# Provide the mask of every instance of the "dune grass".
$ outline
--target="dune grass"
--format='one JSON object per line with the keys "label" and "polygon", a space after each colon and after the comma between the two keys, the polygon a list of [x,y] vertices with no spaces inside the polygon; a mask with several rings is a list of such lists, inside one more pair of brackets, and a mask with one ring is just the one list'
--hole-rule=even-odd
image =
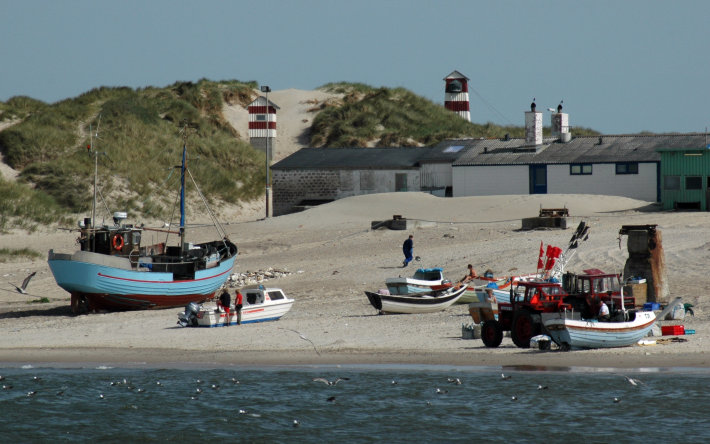
{"label": "dune grass", "polygon": [[[136,216],[144,214],[157,217],[174,200],[175,190],[165,188],[169,185],[177,186],[175,168],[180,162],[183,143],[182,122],[187,121],[194,127],[187,139],[189,167],[202,192],[211,199],[227,202],[250,200],[263,191],[264,175],[264,155],[246,143],[235,139],[235,132],[224,118],[221,111],[224,103],[247,104],[253,99],[255,83],[234,81],[215,82],[204,79],[197,82],[179,82],[164,88],[151,87],[135,90],[128,88],[97,88],[79,96],[50,105],[24,98],[14,98],[3,104],[3,114],[23,115],[25,120],[0,133],[0,144],[6,162],[21,173],[16,183],[0,182],[0,189],[6,189],[10,198],[1,201],[0,230],[10,222],[25,218],[40,223],[57,220],[57,214],[85,213],[91,207],[95,154],[98,153],[99,189],[111,210],[127,211]],[[195,191],[188,188],[189,196],[196,197]],[[51,211],[42,213],[39,209],[48,207]],[[93,145],[93,153],[87,150],[88,145]]]}
{"label": "dune grass", "polygon": [[6,262],[9,260],[13,260],[25,258],[30,260],[35,259],[43,258],[45,256],[43,254],[35,250],[24,248],[18,249],[0,248],[0,262]]}

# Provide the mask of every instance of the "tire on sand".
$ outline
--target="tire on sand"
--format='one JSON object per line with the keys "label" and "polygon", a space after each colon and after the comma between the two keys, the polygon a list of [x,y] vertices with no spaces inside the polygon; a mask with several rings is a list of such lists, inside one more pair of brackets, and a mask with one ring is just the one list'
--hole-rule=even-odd
{"label": "tire on sand", "polygon": [[499,346],[502,342],[503,334],[502,328],[499,322],[494,320],[488,320],[483,323],[481,331],[481,337],[483,342],[485,346],[491,348],[495,348]]}
{"label": "tire on sand", "polygon": [[541,326],[535,322],[531,313],[525,310],[521,310],[514,315],[511,327],[511,337],[516,346],[523,348],[530,348],[530,339],[534,336],[540,334]]}

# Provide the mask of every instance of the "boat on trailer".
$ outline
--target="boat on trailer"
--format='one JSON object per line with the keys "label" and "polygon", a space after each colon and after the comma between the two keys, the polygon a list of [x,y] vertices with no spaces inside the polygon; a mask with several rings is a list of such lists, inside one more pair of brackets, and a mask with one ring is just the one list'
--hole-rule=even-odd
{"label": "boat on trailer", "polygon": [[455,303],[463,294],[466,290],[466,286],[459,286],[431,292],[405,295],[395,295],[378,292],[374,292],[364,291],[371,305],[381,314],[386,313],[406,313],[410,314],[435,312],[443,310]]}
{"label": "boat on trailer", "polygon": [[[278,320],[290,310],[293,304],[294,300],[287,297],[280,288],[246,288],[243,293],[243,302],[241,323],[245,324]],[[186,306],[183,312],[178,313],[178,324],[183,326],[202,327],[220,327],[237,324],[237,315],[235,307],[231,304],[229,314],[214,303],[202,304],[191,303]]]}
{"label": "boat on trailer", "polygon": [[[186,241],[185,200],[185,176],[193,177],[186,166],[187,150],[187,130],[186,126],[182,153],[180,200],[180,222],[179,231],[138,227],[122,223],[127,217],[126,212],[114,212],[112,225],[95,225],[95,214],[79,223],[79,239],[80,250],[73,253],[61,253],[49,250],[48,263],[57,284],[71,294],[71,308],[73,313],[79,314],[97,311],[163,308],[184,306],[191,302],[202,302],[212,298],[217,290],[223,286],[233,267],[238,251],[237,246],[228,239],[226,233],[215,219],[215,226],[220,239],[203,243],[191,243]],[[142,245],[145,233],[151,231],[165,234],[166,242]],[[167,245],[167,234],[179,235],[178,245]],[[98,159],[98,155],[92,145],[90,152]],[[208,208],[208,214],[214,218],[213,214]],[[94,212],[96,207],[94,196]]]}

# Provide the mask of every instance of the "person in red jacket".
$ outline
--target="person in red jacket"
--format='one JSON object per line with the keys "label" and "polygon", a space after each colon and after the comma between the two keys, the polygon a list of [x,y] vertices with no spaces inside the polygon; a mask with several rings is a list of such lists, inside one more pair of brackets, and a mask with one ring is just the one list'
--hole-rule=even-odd
{"label": "person in red jacket", "polygon": [[241,325],[241,314],[243,301],[243,297],[240,291],[238,289],[236,292],[235,309],[237,313],[237,325]]}

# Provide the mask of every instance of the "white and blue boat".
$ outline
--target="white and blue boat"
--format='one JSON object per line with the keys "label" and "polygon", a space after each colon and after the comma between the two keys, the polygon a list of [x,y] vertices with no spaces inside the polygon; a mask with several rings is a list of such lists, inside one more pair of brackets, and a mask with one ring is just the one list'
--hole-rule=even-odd
{"label": "white and blue boat", "polygon": [[412,277],[399,277],[386,279],[385,284],[390,295],[413,295],[427,293],[444,289],[452,286],[450,281],[444,278],[442,268],[418,268]]}
{"label": "white and blue boat", "polygon": [[645,311],[629,310],[623,312],[621,319],[608,321],[577,319],[572,318],[563,313],[544,321],[544,325],[546,332],[561,349],[587,349],[621,347],[633,345],[648,335],[650,330],[656,322],[656,317],[653,311]]}
{"label": "white and blue boat", "polygon": [[94,219],[87,218],[78,225],[80,250],[73,253],[58,253],[50,249],[48,259],[49,266],[58,285],[71,294],[71,309],[76,314],[108,310],[148,309],[185,306],[191,302],[200,303],[212,298],[229,277],[237,255],[237,246],[229,240],[219,224],[215,223],[220,239],[203,243],[193,244],[185,241],[185,197],[186,157],[187,146],[186,141],[183,146],[181,172],[180,213],[180,231],[154,230],[163,233],[179,234],[179,244],[168,246],[167,241],[145,246],[141,244],[142,234],[150,229],[121,223],[127,216],[125,212],[116,212],[113,216],[113,225],[94,226]]}

